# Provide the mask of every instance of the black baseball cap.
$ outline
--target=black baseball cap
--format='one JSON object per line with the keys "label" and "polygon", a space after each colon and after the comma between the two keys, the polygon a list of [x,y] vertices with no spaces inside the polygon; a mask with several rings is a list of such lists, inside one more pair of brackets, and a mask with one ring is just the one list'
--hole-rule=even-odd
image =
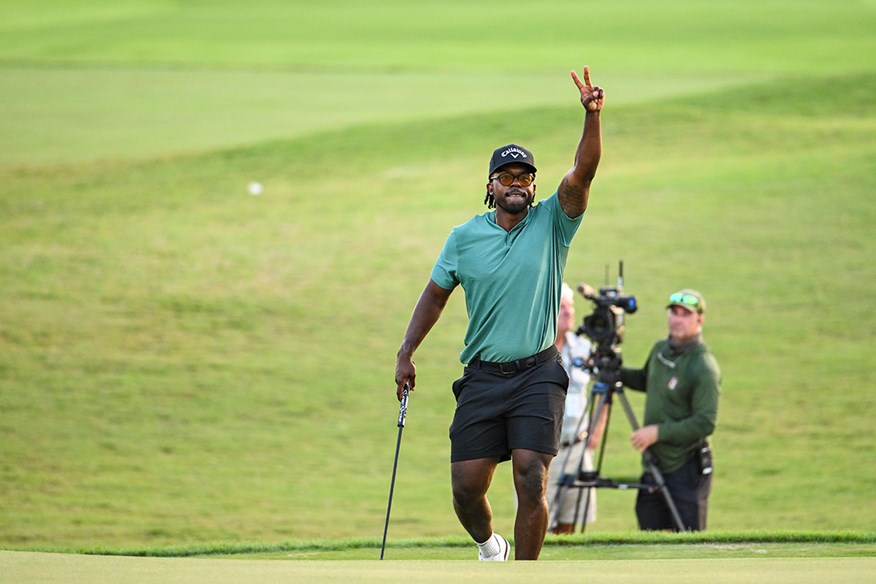
{"label": "black baseball cap", "polygon": [[492,175],[497,169],[507,164],[516,163],[527,165],[531,168],[533,173],[537,172],[533,154],[527,149],[521,146],[514,144],[511,144],[498,148],[494,151],[490,161],[488,177]]}

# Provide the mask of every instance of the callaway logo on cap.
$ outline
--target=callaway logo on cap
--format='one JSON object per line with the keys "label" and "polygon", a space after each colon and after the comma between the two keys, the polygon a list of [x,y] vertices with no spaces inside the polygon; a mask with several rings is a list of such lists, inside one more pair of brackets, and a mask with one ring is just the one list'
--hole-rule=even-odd
{"label": "callaway logo on cap", "polygon": [[502,152],[501,155],[503,157],[510,156],[516,159],[519,156],[523,158],[529,158],[526,152],[517,147],[510,147]]}
{"label": "callaway logo on cap", "polygon": [[536,172],[534,157],[530,151],[524,147],[514,144],[510,144],[496,149],[493,153],[490,163],[488,176],[493,174],[499,168],[507,164],[516,163],[524,164],[531,167],[532,171]]}

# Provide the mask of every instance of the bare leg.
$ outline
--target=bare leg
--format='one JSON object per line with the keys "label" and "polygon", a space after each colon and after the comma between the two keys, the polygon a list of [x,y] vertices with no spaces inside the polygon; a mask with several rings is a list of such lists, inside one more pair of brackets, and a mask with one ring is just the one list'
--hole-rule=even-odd
{"label": "bare leg", "polygon": [[486,496],[498,461],[495,457],[451,463],[451,474],[454,508],[460,522],[476,543],[481,543],[487,540],[492,534],[492,511]]}
{"label": "bare leg", "polygon": [[512,452],[512,460],[515,486],[518,498],[518,507],[515,525],[515,560],[534,560],[538,558],[543,544],[548,522],[548,508],[545,495],[549,468],[553,455],[529,450],[517,449]]}

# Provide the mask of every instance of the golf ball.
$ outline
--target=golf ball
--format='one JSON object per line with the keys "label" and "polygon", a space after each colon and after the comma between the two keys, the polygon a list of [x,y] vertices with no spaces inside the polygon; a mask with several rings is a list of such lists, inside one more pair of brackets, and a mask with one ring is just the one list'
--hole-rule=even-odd
{"label": "golf ball", "polygon": [[248,191],[250,195],[255,196],[261,195],[263,191],[263,185],[259,182],[253,181],[248,184]]}

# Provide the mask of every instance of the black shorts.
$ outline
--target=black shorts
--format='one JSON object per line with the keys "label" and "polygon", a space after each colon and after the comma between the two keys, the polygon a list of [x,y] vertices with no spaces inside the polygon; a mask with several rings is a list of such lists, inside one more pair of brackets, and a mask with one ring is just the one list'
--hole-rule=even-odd
{"label": "black shorts", "polygon": [[[706,530],[708,502],[712,480],[712,474],[702,475],[698,457],[693,457],[680,468],[663,474],[664,480],[683,524],[688,531],[702,531]],[[678,530],[662,492],[650,492],[646,490],[639,490],[636,502],[636,514],[641,530]],[[642,475],[642,484],[656,485],[656,482],[650,472]]]}
{"label": "black shorts", "polygon": [[557,455],[568,383],[568,377],[561,363],[561,358],[557,356],[533,367],[511,374],[507,374],[466,367],[461,378],[455,381],[452,388],[458,404],[449,431],[451,443],[451,462],[496,457],[501,461],[509,460],[514,449],[526,449]]}

